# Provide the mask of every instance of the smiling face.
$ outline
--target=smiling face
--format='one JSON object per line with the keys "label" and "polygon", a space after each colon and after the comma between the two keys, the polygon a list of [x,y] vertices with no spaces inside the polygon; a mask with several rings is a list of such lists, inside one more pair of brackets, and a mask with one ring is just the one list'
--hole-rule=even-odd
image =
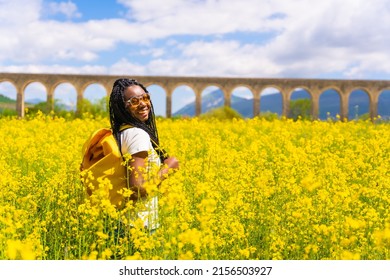
{"label": "smiling face", "polygon": [[[126,88],[124,92],[124,94],[125,106],[132,116],[133,116],[142,122],[144,122],[148,120],[150,109],[151,111],[151,104],[147,97],[148,97],[148,95],[140,86],[136,85],[132,85],[132,86]],[[147,94],[147,96],[144,95]]]}

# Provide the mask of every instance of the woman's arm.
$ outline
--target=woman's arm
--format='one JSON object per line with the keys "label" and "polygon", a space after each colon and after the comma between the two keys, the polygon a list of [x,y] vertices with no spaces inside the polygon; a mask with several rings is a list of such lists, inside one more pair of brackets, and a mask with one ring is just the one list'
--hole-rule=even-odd
{"label": "woman's arm", "polygon": [[143,185],[145,180],[144,176],[148,154],[148,152],[146,151],[142,151],[132,155],[132,159],[129,162],[130,171],[129,178],[129,184],[130,190],[134,192],[133,193],[130,197],[131,200],[135,201],[141,198],[147,197],[147,193]]}
{"label": "woman's arm", "polygon": [[[132,155],[132,159],[129,164],[130,168],[129,180],[129,184],[130,188],[134,193],[129,198],[134,201],[147,196],[147,193],[143,185],[145,181],[144,177],[148,152],[142,151]],[[164,161],[164,165],[158,172],[158,178],[160,182],[166,178],[168,173],[170,169],[176,170],[179,169],[179,164],[178,160],[174,157],[169,157]]]}
{"label": "woman's arm", "polygon": [[170,157],[166,159],[165,159],[163,164],[164,164],[162,168],[160,169],[158,173],[158,177],[161,181],[164,180],[169,172],[170,169],[177,170],[179,169],[179,161],[174,157]]}

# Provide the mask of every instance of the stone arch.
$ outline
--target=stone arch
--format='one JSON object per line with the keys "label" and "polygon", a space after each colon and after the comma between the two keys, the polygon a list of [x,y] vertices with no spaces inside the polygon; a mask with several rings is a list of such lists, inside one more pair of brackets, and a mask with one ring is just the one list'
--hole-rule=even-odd
{"label": "stone arch", "polygon": [[232,89],[230,97],[231,99],[231,108],[238,112],[239,113],[244,117],[248,118],[252,118],[254,115],[254,95],[251,89],[250,89],[246,86],[242,85],[238,85]]}
{"label": "stone arch", "polygon": [[90,83],[84,88],[82,93],[82,97],[88,100],[93,103],[98,101],[102,99],[104,97],[108,97],[109,95],[106,88],[101,83],[95,82],[94,83]]}
{"label": "stone arch", "polygon": [[151,84],[147,86],[146,87],[151,97],[156,118],[158,116],[166,117],[167,115],[167,94],[166,89],[164,89],[161,85],[155,84]]}
{"label": "stone arch", "polygon": [[0,115],[7,114],[15,115],[17,112],[17,101],[16,103],[17,97],[17,90],[15,86],[12,82],[6,80],[2,80],[1,82],[0,80],[0,94],[5,97],[3,101],[0,100]]}
{"label": "stone arch", "polygon": [[381,91],[378,98],[378,116],[385,120],[390,121],[390,87],[388,88],[386,90],[386,88]]}
{"label": "stone arch", "polygon": [[143,83],[140,79],[139,82],[140,82],[148,89],[150,87],[156,87],[161,88],[168,94],[167,88],[166,87],[164,83],[160,82],[149,82]]}
{"label": "stone arch", "polygon": [[221,84],[217,83],[209,82],[205,82],[207,83],[203,83],[201,88],[201,92],[203,95],[203,93],[208,91],[213,88],[218,88],[222,92],[224,93],[224,97],[226,97],[228,93],[223,92],[223,88]]}
{"label": "stone arch", "polygon": [[313,94],[311,90],[308,87],[304,86],[299,86],[301,87],[295,87],[291,92],[290,98],[293,99],[303,99],[308,97],[311,99],[313,98]]}
{"label": "stone arch", "polygon": [[281,117],[283,110],[283,99],[281,91],[281,89],[276,86],[272,85],[274,86],[268,86],[262,89],[260,93],[260,115],[265,116],[263,115],[272,114],[276,114]]}
{"label": "stone arch", "polygon": [[370,96],[367,90],[363,88],[354,88],[349,92],[348,99],[348,119],[352,120],[353,119],[358,119],[364,117],[369,114],[370,102]]}
{"label": "stone arch", "polygon": [[196,114],[196,95],[194,90],[188,85],[184,84],[180,84],[173,90],[172,95],[172,108],[173,116],[195,116]]}
{"label": "stone arch", "polygon": [[338,115],[339,117],[341,114],[341,99],[340,92],[336,89],[334,87],[331,87],[323,89],[322,90],[321,94],[320,92],[319,101],[319,119],[325,120],[327,119],[331,119],[336,120]]}
{"label": "stone arch", "polygon": [[77,107],[77,93],[76,89],[72,83],[68,82],[61,82],[55,86],[53,94],[54,104],[54,109],[62,111],[76,111]]}
{"label": "stone arch", "polygon": [[[300,116],[305,118],[305,115],[313,117],[313,112],[312,114],[314,104],[313,100],[313,96],[312,92],[308,88],[304,86],[299,86],[301,87],[296,87],[291,91],[289,101],[289,112],[288,117],[296,118]],[[308,104],[310,107],[306,109],[311,110],[307,112],[294,112],[294,109],[298,109],[296,108],[292,108],[290,105],[307,99],[310,99],[310,104]],[[306,108],[301,108],[304,109]]]}
{"label": "stone arch", "polygon": [[207,85],[201,92],[201,113],[205,113],[215,108],[224,106],[225,95],[221,87],[214,85]]}
{"label": "stone arch", "polygon": [[83,112],[90,110],[92,110],[95,112],[102,112],[106,113],[109,109],[108,110],[109,95],[106,87],[102,83],[96,82],[91,82],[86,84],[78,91],[77,102],[77,108]]}
{"label": "stone arch", "polygon": [[39,81],[29,81],[29,82],[25,84],[22,90],[23,94],[23,108],[31,108],[36,107],[37,104],[45,102],[48,102],[48,91],[47,86],[43,83]]}

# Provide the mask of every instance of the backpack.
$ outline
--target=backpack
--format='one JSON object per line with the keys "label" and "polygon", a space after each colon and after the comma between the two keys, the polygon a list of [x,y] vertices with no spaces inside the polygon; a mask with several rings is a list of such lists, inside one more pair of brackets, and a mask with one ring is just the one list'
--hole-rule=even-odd
{"label": "backpack", "polygon": [[[86,188],[87,193],[90,197],[95,191],[102,191],[104,197],[109,199],[111,203],[118,208],[122,208],[124,205],[124,199],[122,192],[128,187],[127,178],[127,168],[114,136],[110,128],[100,128],[91,134],[91,135],[84,144],[82,150],[83,159],[80,168],[81,174],[81,180]],[[132,126],[127,126],[121,130],[131,127]]]}

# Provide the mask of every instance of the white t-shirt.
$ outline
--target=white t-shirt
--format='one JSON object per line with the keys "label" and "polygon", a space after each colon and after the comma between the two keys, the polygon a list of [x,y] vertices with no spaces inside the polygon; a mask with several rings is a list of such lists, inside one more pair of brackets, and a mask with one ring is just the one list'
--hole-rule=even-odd
{"label": "white t-shirt", "polygon": [[[127,154],[133,155],[139,152],[144,151],[148,152],[147,172],[151,172],[156,166],[160,167],[161,163],[160,159],[158,155],[151,144],[150,137],[147,132],[139,128],[133,127],[134,128],[129,128],[121,132],[121,150],[123,155]],[[158,200],[157,196],[147,199],[145,205],[145,211],[141,211],[137,213],[139,218],[143,219],[144,226],[150,229],[154,229],[158,227]],[[155,175],[153,174],[148,174],[148,177]]]}

